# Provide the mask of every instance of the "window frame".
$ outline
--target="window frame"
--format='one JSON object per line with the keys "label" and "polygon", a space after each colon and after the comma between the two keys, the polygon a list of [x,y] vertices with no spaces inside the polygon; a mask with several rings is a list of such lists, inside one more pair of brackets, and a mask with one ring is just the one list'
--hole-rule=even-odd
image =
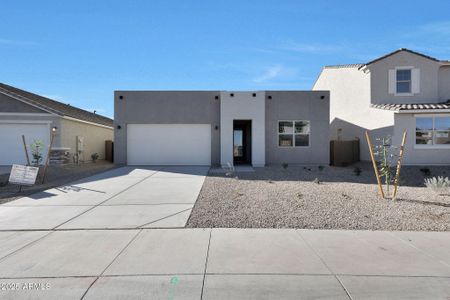
{"label": "window frame", "polygon": [[[414,115],[414,149],[450,149],[450,144],[437,144],[435,143],[436,135],[435,133],[441,131],[448,131],[450,134],[450,130],[437,130],[435,124],[435,119],[444,117],[445,118],[450,118],[450,114],[418,114]],[[417,119],[419,118],[431,118],[432,120],[432,144],[417,144],[417,132],[422,132],[425,130],[417,130]],[[426,130],[424,131],[428,131],[430,130]]]}
{"label": "window frame", "polygon": [[[407,66],[403,67],[396,67],[395,70],[395,95],[398,96],[412,96],[414,95],[412,91],[413,91],[413,81],[412,83],[413,71],[414,67],[410,66]],[[397,72],[400,70],[409,70],[410,72],[410,81],[404,80],[399,81],[397,78]],[[398,82],[407,82],[411,83],[409,85],[410,89],[409,92],[398,92],[398,85],[397,87]]]}
{"label": "window frame", "polygon": [[[295,120],[277,120],[277,144],[278,148],[290,149],[291,148],[307,148],[311,147],[311,120],[297,119]],[[295,122],[308,122],[309,126],[309,130],[308,134],[299,133],[295,133]],[[280,122],[291,122],[293,127],[293,132],[291,133],[280,133],[279,130]],[[308,135],[308,145],[306,146],[296,146],[295,143],[295,136],[298,135]],[[281,146],[280,143],[280,135],[291,135],[292,139],[292,146]]]}

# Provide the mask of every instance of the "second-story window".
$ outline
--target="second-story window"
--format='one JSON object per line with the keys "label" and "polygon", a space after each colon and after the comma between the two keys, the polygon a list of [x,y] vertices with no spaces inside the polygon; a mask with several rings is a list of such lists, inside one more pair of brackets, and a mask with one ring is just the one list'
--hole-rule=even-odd
{"label": "second-story window", "polygon": [[411,73],[411,69],[397,69],[396,72],[396,90],[397,94],[408,94],[412,92],[412,84],[411,77],[412,79]]}

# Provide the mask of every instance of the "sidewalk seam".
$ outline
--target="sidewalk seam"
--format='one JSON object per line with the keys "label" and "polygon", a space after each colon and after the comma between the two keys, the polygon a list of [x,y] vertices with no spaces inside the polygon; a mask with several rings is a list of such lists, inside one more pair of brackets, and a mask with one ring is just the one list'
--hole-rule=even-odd
{"label": "sidewalk seam", "polygon": [[97,277],[96,275],[96,278],[89,286],[83,294],[80,300],[84,299],[84,298],[88,292],[91,288],[104,273],[117,259],[129,246],[138,236],[142,231],[143,230],[139,230],[134,236],[125,246],[113,259]]}
{"label": "sidewalk seam", "polygon": [[204,271],[202,285],[201,294],[200,299],[202,300],[203,298],[204,288],[207,271],[208,262],[209,256],[210,248],[212,233],[213,229],[211,227],[209,238],[207,251],[206,256]]}
{"label": "sidewalk seam", "polygon": [[324,260],[317,252],[306,240],[302,235],[300,231],[296,230],[296,232],[304,242],[307,246],[320,260],[329,271],[330,271],[331,275],[335,277],[335,278],[339,283],[350,300],[354,300],[353,299],[347,289],[338,277],[334,272],[326,263]]}

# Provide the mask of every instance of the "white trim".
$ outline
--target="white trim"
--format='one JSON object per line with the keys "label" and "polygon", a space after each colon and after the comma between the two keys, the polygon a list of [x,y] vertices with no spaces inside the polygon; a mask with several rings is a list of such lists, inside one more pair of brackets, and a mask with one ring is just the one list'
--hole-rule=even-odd
{"label": "white trim", "polygon": [[109,129],[113,129],[115,127],[112,127],[96,123],[82,120],[75,118],[74,118],[67,116],[63,116],[62,119],[64,119],[77,122],[84,123],[92,125]]}
{"label": "white trim", "polygon": [[47,113],[24,113],[6,112],[0,112],[0,116],[26,116],[47,117],[54,116],[53,114]]}
{"label": "white trim", "polygon": [[[307,148],[311,147],[311,120],[301,120],[297,119],[295,120],[277,120],[277,144],[278,148],[288,148],[286,149],[295,148]],[[307,122],[309,123],[309,127],[308,140],[308,145],[306,146],[296,146],[295,143],[295,135],[307,135],[305,134],[299,133],[295,133],[295,122]],[[293,122],[293,133],[280,133],[279,130],[279,123],[281,122]],[[292,146],[280,146],[279,141],[279,136],[282,135],[291,135],[293,139],[292,142],[293,142]]]}
{"label": "white trim", "polygon": [[437,114],[427,114],[423,113],[425,114],[414,115],[414,117],[424,118],[427,117],[450,117],[450,114],[449,113]]}
{"label": "white trim", "polygon": [[450,149],[450,145],[449,144],[445,145],[447,144],[426,145],[418,144],[414,144],[414,149],[425,150],[448,149]]}
{"label": "white trim", "polygon": [[405,114],[418,114],[422,115],[433,114],[433,115],[438,114],[446,114],[450,113],[450,109],[431,109],[429,110],[403,110],[397,111],[394,113]]}
{"label": "white trim", "polygon": [[393,69],[398,70],[404,70],[416,68],[413,66],[398,66]]}
{"label": "white trim", "polygon": [[53,122],[50,120],[15,120],[0,120],[0,123],[10,123],[27,124],[50,124]]}
{"label": "white trim", "polygon": [[58,114],[50,111],[51,110],[46,109],[36,105],[23,100],[18,97],[5,92],[0,89],[0,93],[5,95],[9,97],[19,101],[28,105],[39,109],[47,112],[52,115],[60,116],[62,116]]}

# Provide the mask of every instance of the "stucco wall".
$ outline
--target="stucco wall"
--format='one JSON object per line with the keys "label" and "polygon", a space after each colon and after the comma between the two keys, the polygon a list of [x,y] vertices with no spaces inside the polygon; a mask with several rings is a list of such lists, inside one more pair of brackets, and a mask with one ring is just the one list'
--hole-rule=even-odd
{"label": "stucco wall", "polygon": [[[438,84],[438,75],[440,64],[437,62],[431,60],[408,52],[403,51],[372,64],[368,67],[371,75],[371,91],[372,103],[434,103],[439,101]],[[420,69],[420,93],[412,96],[396,96],[388,93],[388,76],[389,70],[398,67],[403,67],[406,66]]]}
{"label": "stucco wall", "polygon": [[[126,164],[127,150],[127,124],[211,124],[211,162],[214,166],[220,164],[220,132],[219,128],[220,122],[220,100],[214,98],[219,95],[219,91],[116,91],[114,94],[114,109],[115,113],[114,122],[115,147],[114,151],[115,163],[122,164]],[[123,99],[118,98],[123,95]],[[121,129],[116,128],[120,125]]]}
{"label": "stucco wall", "polygon": [[70,148],[69,152],[73,156],[76,152],[76,137],[80,136],[84,137],[84,152],[80,158],[81,160],[88,161],[92,161],[91,156],[94,152],[99,154],[99,159],[105,159],[105,140],[113,140],[113,129],[81,122],[64,119],[61,119],[58,132],[55,138],[59,141],[58,146]]}
{"label": "stucco wall", "polygon": [[415,118],[414,114],[405,114],[395,114],[395,132],[393,141],[394,145],[399,146],[401,142],[401,138],[404,131],[407,131],[407,139],[405,149],[404,163],[408,165],[413,165],[450,164],[450,149],[417,149],[415,146]]}
{"label": "stucco wall", "polygon": [[355,67],[327,68],[323,69],[312,90],[330,90],[330,136],[332,140],[337,139],[337,133],[340,128],[342,140],[353,140],[357,137],[360,141],[360,156],[361,160],[370,160],[370,156],[364,133],[368,130],[373,138],[389,135],[393,135],[394,113],[390,111],[386,111],[370,107],[371,91],[370,84],[372,73],[364,72]]}
{"label": "stucco wall", "polygon": [[445,100],[450,100],[450,66],[442,66],[439,70],[439,97],[442,102],[447,101]]}
{"label": "stucco wall", "polygon": [[[329,164],[329,91],[266,91],[266,145],[266,164],[279,164],[283,163],[298,164]],[[278,147],[278,120],[310,120],[310,145],[307,147]],[[322,95],[325,99],[320,99]],[[270,95],[272,99],[267,98]]]}
{"label": "stucco wall", "polygon": [[[265,153],[265,92],[240,92],[225,91],[221,93],[220,121],[221,125],[221,163],[224,167],[229,163],[233,164],[233,120],[251,120],[251,133],[252,143],[251,141],[252,163],[253,166],[264,166],[266,162]],[[253,97],[252,93],[256,93],[256,97]],[[230,97],[232,93],[234,96]]]}

